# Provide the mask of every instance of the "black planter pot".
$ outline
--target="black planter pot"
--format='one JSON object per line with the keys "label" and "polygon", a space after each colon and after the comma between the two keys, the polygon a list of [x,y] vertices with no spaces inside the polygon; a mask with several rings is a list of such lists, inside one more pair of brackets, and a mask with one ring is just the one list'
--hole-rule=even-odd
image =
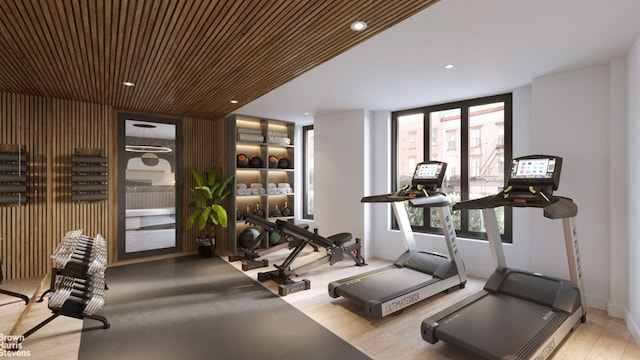
{"label": "black planter pot", "polygon": [[216,238],[214,237],[212,238],[198,238],[196,239],[198,251],[201,257],[206,258],[213,256],[215,252]]}

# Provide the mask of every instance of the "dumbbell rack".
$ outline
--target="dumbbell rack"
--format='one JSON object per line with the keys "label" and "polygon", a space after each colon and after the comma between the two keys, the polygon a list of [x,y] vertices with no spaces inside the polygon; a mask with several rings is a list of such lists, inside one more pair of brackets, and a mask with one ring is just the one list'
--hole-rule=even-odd
{"label": "dumbbell rack", "polygon": [[[29,297],[23,294],[7,290],[1,289],[0,290],[0,294],[4,294],[5,295],[19,298],[23,300],[27,305],[29,302]],[[0,259],[0,285],[2,282],[3,278],[2,267],[1,269],[2,264],[1,257]]]}
{"label": "dumbbell rack", "polygon": [[61,315],[81,319],[87,318],[102,321],[104,329],[110,328],[110,324],[104,316],[96,314],[105,304],[104,295],[107,288],[104,275],[107,264],[107,250],[106,241],[99,233],[94,239],[82,234],[82,230],[74,230],[67,233],[62,241],[51,256],[53,263],[50,288],[41,295],[39,302],[43,301],[45,295],[49,293],[48,306],[54,314],[25,333],[22,338],[23,340],[56,318]]}
{"label": "dumbbell rack", "polygon": [[[0,290],[0,294],[4,294],[5,295],[19,298],[25,301],[25,304],[28,304],[30,300],[29,297],[23,294],[7,290],[1,289]],[[4,278],[2,266],[3,266],[2,254],[0,252],[0,284],[2,284]],[[0,238],[0,246],[2,242],[2,238]]]}

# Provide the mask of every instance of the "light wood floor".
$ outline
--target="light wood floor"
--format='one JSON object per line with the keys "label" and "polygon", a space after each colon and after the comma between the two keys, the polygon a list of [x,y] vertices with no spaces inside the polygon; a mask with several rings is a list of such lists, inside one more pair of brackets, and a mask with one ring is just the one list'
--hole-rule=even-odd
{"label": "light wood floor", "polygon": [[[301,277],[311,280],[311,289],[282,297],[288,302],[369,356],[374,359],[474,359],[468,355],[443,342],[432,345],[422,340],[420,333],[420,324],[423,319],[435,313],[447,305],[463,298],[482,287],[483,281],[479,279],[470,279],[465,288],[448,294],[441,294],[406,309],[400,313],[378,320],[367,319],[361,310],[344,299],[332,299],[327,293],[327,286],[329,282],[388,265],[386,261],[370,260],[368,266],[361,268],[353,266],[353,262],[346,260],[332,265],[323,265]],[[633,340],[623,320],[609,317],[604,310],[589,308],[586,323],[579,326],[553,355],[553,359],[640,359],[640,349]],[[61,316],[26,339],[20,349],[32,359],[77,359],[82,325],[81,320]],[[22,300],[0,294],[0,335],[9,335],[26,307]],[[13,334],[22,334],[52,314],[45,304],[31,301],[30,308]],[[20,292],[31,297],[42,279],[30,279],[6,281],[0,286],[4,289]],[[272,263],[280,263],[288,253],[283,251],[266,256]],[[244,272],[253,279],[257,279],[257,272],[272,269],[263,268]],[[262,284],[277,294],[277,284],[269,281]],[[297,263],[303,263],[316,254],[310,254]],[[240,262],[234,262],[234,266],[240,269]],[[47,289],[46,279],[43,288]]]}

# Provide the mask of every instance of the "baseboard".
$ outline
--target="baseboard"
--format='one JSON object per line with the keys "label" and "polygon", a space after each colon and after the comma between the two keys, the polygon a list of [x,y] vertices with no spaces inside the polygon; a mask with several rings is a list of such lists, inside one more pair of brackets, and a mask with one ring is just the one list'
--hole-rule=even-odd
{"label": "baseboard", "polygon": [[625,310],[625,316],[624,318],[632,337],[637,345],[640,346],[640,330],[638,326],[633,319],[631,315],[628,311]]}
{"label": "baseboard", "polygon": [[608,305],[607,300],[599,297],[592,297],[587,295],[586,298],[587,307],[589,307],[603,310],[608,311]]}
{"label": "baseboard", "polygon": [[625,307],[617,304],[614,304],[610,302],[608,302],[606,307],[607,313],[609,316],[617,318],[624,319],[626,314],[626,310]]}

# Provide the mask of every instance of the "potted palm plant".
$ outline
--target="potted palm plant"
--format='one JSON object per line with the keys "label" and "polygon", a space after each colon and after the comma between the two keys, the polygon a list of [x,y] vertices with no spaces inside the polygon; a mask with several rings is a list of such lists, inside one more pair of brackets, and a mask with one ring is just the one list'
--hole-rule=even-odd
{"label": "potted palm plant", "polygon": [[210,257],[214,254],[216,236],[215,231],[216,226],[220,226],[226,228],[228,224],[228,215],[227,210],[220,204],[231,192],[229,185],[233,179],[233,175],[223,180],[218,178],[218,167],[214,166],[207,172],[202,174],[192,167],[189,168],[196,182],[196,186],[190,189],[192,198],[187,205],[193,210],[187,220],[187,228],[191,229],[196,224],[199,231],[196,240],[199,254],[204,257]]}

